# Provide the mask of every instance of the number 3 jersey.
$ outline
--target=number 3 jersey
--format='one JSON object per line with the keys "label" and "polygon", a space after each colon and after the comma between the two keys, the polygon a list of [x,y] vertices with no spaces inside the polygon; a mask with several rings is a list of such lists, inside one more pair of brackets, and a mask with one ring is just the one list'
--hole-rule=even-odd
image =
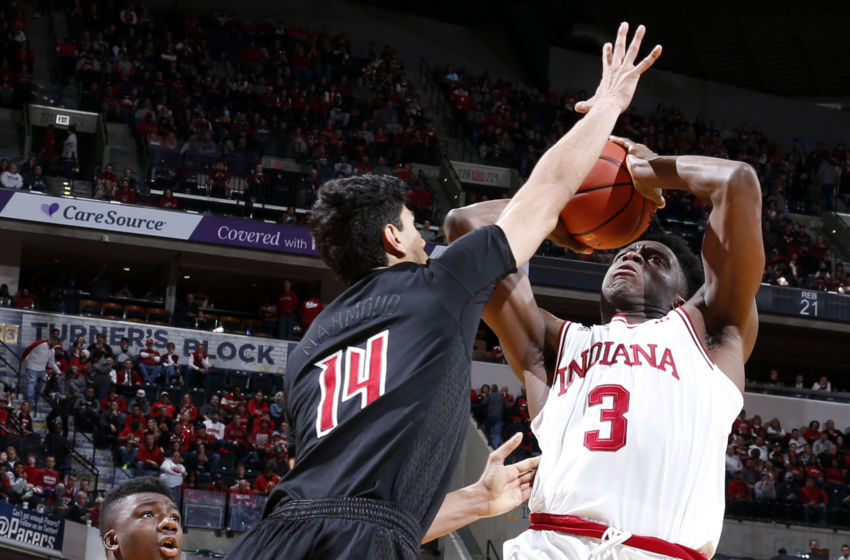
{"label": "number 3 jersey", "polygon": [[660,319],[630,325],[623,316],[615,316],[609,324],[587,327],[567,321],[562,327],[554,380],[544,407],[531,424],[543,454],[528,507],[534,512],[577,516],[639,535],[655,537],[713,554],[721,532],[724,508],[724,456],[730,426],[743,406],[743,396],[731,380],[711,361],[684,309],[677,309]]}
{"label": "number 3 jersey", "polygon": [[340,295],[318,316],[288,357],[285,385],[288,421],[295,440],[295,467],[278,485],[266,508],[267,515],[279,500],[336,497],[369,498],[394,502],[421,522],[423,537],[448,489],[450,477],[463,445],[468,422],[471,352],[484,307],[498,279],[515,270],[515,262],[502,229],[490,225],[462,237],[426,265],[404,263],[371,272]]}

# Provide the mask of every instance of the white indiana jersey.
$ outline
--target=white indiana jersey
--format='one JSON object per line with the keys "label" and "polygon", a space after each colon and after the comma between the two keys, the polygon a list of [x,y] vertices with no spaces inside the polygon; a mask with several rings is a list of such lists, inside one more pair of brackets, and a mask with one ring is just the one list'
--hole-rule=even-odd
{"label": "white indiana jersey", "polygon": [[543,452],[529,503],[531,512],[578,516],[641,536],[651,536],[692,548],[712,556],[720,536],[724,510],[724,458],[730,426],[743,406],[743,397],[735,385],[711,360],[684,309],[676,309],[661,319],[630,325],[623,316],[615,316],[609,324],[590,327],[568,322],[561,329],[556,375],[544,407],[531,424]]}

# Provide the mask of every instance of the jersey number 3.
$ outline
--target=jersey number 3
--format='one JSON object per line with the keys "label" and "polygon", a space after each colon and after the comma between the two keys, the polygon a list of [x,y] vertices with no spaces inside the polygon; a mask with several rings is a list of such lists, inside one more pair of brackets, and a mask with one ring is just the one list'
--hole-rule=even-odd
{"label": "jersey number 3", "polygon": [[616,451],[625,446],[627,438],[627,430],[628,420],[623,416],[629,409],[629,401],[630,393],[623,387],[619,385],[601,385],[594,388],[588,395],[588,406],[603,405],[603,397],[612,397],[612,406],[601,409],[600,414],[600,421],[610,423],[610,435],[606,438],[600,437],[600,430],[595,430],[584,432],[584,446],[591,451]]}
{"label": "jersey number 3", "polygon": [[[320,370],[319,381],[321,396],[317,411],[316,429],[319,439],[337,427],[338,420],[337,416],[339,403],[353,398],[359,394],[361,410],[385,393],[388,329],[368,339],[365,350],[357,347],[348,347],[345,351],[341,350],[315,364]],[[343,393],[340,399],[340,389]]]}

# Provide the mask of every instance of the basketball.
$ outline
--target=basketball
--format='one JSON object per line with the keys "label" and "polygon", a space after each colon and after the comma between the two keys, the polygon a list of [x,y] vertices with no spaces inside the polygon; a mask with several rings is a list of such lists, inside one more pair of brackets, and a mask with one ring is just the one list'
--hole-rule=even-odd
{"label": "basketball", "polygon": [[636,191],[625,162],[627,151],[619,144],[608,141],[596,163],[575,195],[561,212],[560,218],[572,236],[592,249],[600,250],[620,248],[630,243],[646,230],[656,206]]}

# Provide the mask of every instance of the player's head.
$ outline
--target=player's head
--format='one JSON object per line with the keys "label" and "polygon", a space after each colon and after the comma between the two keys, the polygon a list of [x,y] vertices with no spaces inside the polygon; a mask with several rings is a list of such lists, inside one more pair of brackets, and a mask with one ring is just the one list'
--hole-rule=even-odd
{"label": "player's head", "polygon": [[649,317],[660,317],[693,296],[704,282],[701,262],[691,251],[684,239],[668,234],[650,233],[618,251],[603,280],[601,304],[603,318],[606,322],[616,313],[640,312]]}
{"label": "player's head", "polygon": [[393,177],[367,174],[328,181],[318,190],[318,198],[312,209],[310,224],[317,247],[324,261],[347,284],[353,283],[372,270],[390,265],[390,260],[424,263],[428,260],[424,250],[424,241],[414,225],[413,215],[405,205],[408,188],[399,180]]}
{"label": "player's head", "polygon": [[159,479],[151,477],[141,477],[126,481],[106,494],[102,507],[100,527],[102,539],[108,558],[119,560],[140,560],[170,558],[178,558],[181,553],[183,538],[180,515],[167,485]]}

